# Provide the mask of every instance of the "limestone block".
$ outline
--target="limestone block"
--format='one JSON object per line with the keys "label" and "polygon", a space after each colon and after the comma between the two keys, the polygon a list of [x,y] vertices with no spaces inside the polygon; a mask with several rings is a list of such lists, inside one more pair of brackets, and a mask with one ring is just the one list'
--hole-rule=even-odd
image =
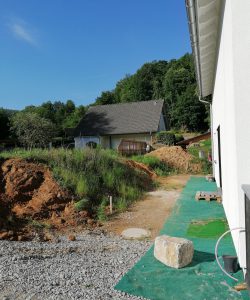
{"label": "limestone block", "polygon": [[136,239],[140,240],[143,239],[150,237],[151,234],[150,231],[140,228],[129,228],[125,230],[121,233],[121,234],[124,239]]}
{"label": "limestone block", "polygon": [[192,241],[183,238],[173,237],[167,235],[157,236],[155,240],[154,250],[154,254],[155,258],[164,264],[171,267],[176,268],[181,268],[191,263],[193,257],[194,251],[193,245]]}

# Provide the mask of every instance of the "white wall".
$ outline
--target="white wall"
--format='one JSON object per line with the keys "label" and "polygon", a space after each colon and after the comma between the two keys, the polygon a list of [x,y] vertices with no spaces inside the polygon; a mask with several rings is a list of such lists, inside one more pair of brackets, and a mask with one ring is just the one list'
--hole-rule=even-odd
{"label": "white wall", "polygon": [[100,143],[100,141],[99,137],[92,136],[94,137],[78,137],[74,138],[75,143],[75,147],[76,149],[85,148],[87,143],[90,142],[94,142],[98,144]]}
{"label": "white wall", "polygon": [[110,147],[110,136],[101,136],[100,138],[100,142],[101,146],[105,149],[109,149]]}
{"label": "white wall", "polygon": [[[212,107],[213,111],[213,130],[214,146],[215,172],[216,183],[220,182],[219,181],[218,150],[217,136],[216,129],[220,124],[221,132],[222,177],[223,203],[230,228],[241,226],[245,227],[244,218],[244,196],[240,185],[250,183],[250,137],[249,133],[250,127],[250,54],[250,0],[244,0],[239,1],[231,0],[227,0],[225,6],[224,18],[219,53]],[[237,253],[239,257],[241,266],[245,268],[245,245],[244,234],[240,234],[235,232],[233,238]]]}
{"label": "white wall", "polygon": [[129,134],[127,135],[112,135],[110,140],[110,136],[101,136],[100,138],[95,136],[89,137],[77,137],[73,140],[75,140],[75,148],[85,148],[87,143],[91,141],[101,145],[102,147],[106,149],[110,148],[110,141],[111,143],[111,148],[116,150],[118,147],[122,139],[134,140],[139,141],[144,141],[148,143],[149,144],[151,144],[151,138],[150,134]]}

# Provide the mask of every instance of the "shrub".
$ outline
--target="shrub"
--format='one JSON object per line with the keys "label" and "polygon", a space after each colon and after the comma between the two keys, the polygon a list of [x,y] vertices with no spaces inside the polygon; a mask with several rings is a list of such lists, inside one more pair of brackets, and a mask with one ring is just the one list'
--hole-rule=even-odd
{"label": "shrub", "polygon": [[159,142],[169,146],[174,145],[176,141],[175,136],[175,134],[171,132],[167,131],[160,131],[162,132],[158,132],[156,136],[157,140],[157,142]]}
{"label": "shrub", "polygon": [[184,140],[184,138],[182,134],[175,134],[175,143],[176,143],[180,142]]}
{"label": "shrub", "polygon": [[76,212],[77,211],[81,211],[87,209],[88,209],[89,205],[89,200],[85,198],[82,199],[74,204]]}

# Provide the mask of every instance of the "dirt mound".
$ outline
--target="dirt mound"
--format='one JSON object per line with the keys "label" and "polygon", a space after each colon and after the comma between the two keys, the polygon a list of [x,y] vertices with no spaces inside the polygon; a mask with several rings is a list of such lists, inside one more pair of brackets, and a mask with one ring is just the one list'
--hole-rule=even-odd
{"label": "dirt mound", "polygon": [[188,153],[179,146],[171,146],[169,147],[165,146],[153,151],[146,155],[150,156],[154,156],[158,158],[162,161],[164,162],[171,167],[183,172],[200,173],[202,170],[202,165],[199,163],[192,162],[194,161],[194,157],[190,154]]}
{"label": "dirt mound", "polygon": [[76,225],[82,217],[87,218],[87,212],[76,212],[74,208],[74,197],[67,191],[61,188],[54,179],[49,169],[45,165],[25,161],[20,159],[8,159],[0,164],[0,237],[16,239],[23,235],[27,236],[31,235],[32,226],[41,227],[44,225],[58,228],[69,225]]}
{"label": "dirt mound", "polygon": [[142,171],[148,175],[152,178],[156,178],[157,176],[155,172],[147,166],[145,164],[141,163],[131,160],[126,160],[126,164],[130,167],[132,168],[139,169],[141,171]]}

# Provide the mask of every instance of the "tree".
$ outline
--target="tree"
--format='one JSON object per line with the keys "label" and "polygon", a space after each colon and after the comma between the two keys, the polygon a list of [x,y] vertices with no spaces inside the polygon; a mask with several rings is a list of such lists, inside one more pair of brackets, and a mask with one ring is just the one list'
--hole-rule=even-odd
{"label": "tree", "polygon": [[67,127],[72,127],[76,126],[85,113],[85,107],[83,106],[76,107],[72,100],[67,100],[67,102],[65,103],[58,101],[53,102],[49,101],[45,102],[40,106],[28,106],[22,111],[26,112],[30,112],[38,114],[41,117],[52,122],[54,124],[55,128],[56,135],[59,137],[64,135],[64,129]]}
{"label": "tree", "polygon": [[52,122],[44,118],[40,117],[37,113],[31,112],[17,112],[11,119],[11,125],[12,123],[11,129],[17,137],[20,143],[27,147],[31,148],[36,147],[46,147],[51,140],[55,135],[55,127]]}
{"label": "tree", "polygon": [[172,128],[182,129],[190,131],[203,131],[207,129],[207,124],[205,119],[206,117],[206,110],[205,105],[198,101],[196,93],[195,87],[191,85],[181,94],[177,96],[177,100],[171,112]]}
{"label": "tree", "polygon": [[0,108],[0,139],[7,139],[9,136],[10,132],[9,115],[6,110],[5,110],[2,108]]}
{"label": "tree", "polygon": [[63,123],[63,128],[72,128],[76,127],[85,114],[86,110],[87,109],[83,106],[81,105],[75,109],[71,114],[67,116]]}
{"label": "tree", "polygon": [[115,101],[115,96],[113,92],[111,91],[105,91],[100,94],[102,95],[97,98],[96,99],[95,104],[100,105],[113,104],[117,101]]}

